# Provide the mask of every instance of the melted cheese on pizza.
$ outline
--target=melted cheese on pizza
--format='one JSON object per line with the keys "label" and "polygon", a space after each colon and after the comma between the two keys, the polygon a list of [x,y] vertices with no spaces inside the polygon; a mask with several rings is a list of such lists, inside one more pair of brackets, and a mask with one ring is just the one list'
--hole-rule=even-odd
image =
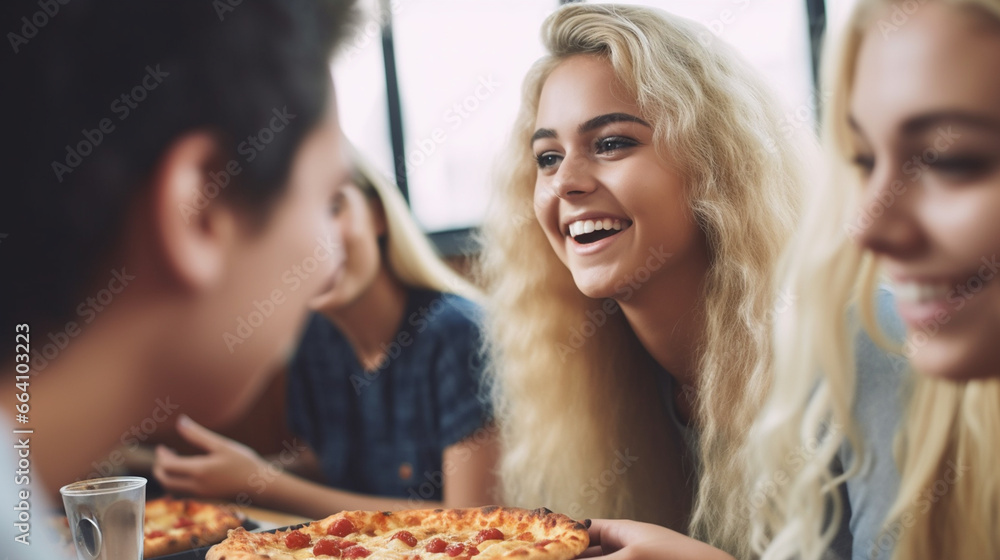
{"label": "melted cheese on pizza", "polygon": [[492,507],[464,510],[418,510],[403,512],[344,512],[297,529],[270,533],[249,533],[241,529],[231,532],[227,540],[210,551],[206,558],[213,560],[237,560],[267,558],[273,560],[303,560],[333,558],[366,558],[374,560],[423,560],[517,558],[573,558],[585,549],[588,541],[585,527],[564,516],[544,510],[526,510]]}
{"label": "melted cheese on pizza", "polygon": [[[512,539],[484,541],[476,546],[467,540],[458,540],[435,531],[415,529],[409,532],[417,538],[417,545],[412,547],[400,540],[392,537],[396,533],[373,536],[353,536],[342,540],[356,542],[368,551],[368,555],[355,557],[373,560],[409,560],[418,557],[422,560],[441,560],[457,558],[469,558],[469,548],[473,547],[479,551],[473,558],[482,560],[501,557],[514,551],[534,549],[535,543]],[[313,548],[319,540],[326,539],[337,540],[337,537],[325,537],[318,539],[313,537],[309,546],[300,549],[292,550],[280,543],[258,549],[259,554],[269,556],[275,560],[308,560],[316,558],[334,558],[339,556],[314,555]],[[448,545],[461,544],[463,550],[454,554],[446,552],[428,552],[427,547],[434,539],[441,539]],[[341,549],[341,557],[347,557],[342,552],[349,549]]]}

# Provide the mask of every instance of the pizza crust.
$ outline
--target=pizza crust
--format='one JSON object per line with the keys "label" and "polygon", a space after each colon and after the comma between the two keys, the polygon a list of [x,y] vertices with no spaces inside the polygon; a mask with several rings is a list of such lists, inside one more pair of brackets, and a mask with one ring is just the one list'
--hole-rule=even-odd
{"label": "pizza crust", "polygon": [[[546,509],[533,510],[489,506],[475,509],[441,509],[392,512],[368,512],[360,511],[342,512],[296,529],[310,538],[309,546],[293,550],[285,546],[285,540],[292,530],[269,533],[251,533],[239,528],[232,530],[226,540],[209,550],[205,560],[301,560],[333,558],[337,556],[313,556],[312,547],[321,539],[345,540],[356,543],[369,552],[368,560],[402,560],[419,558],[425,560],[469,558],[466,554],[431,553],[425,549],[432,539],[441,539],[450,544],[461,545],[466,553],[473,545],[479,552],[470,558],[477,560],[490,560],[496,558],[567,560],[574,558],[587,548],[589,539],[586,527],[564,515],[553,513]],[[330,527],[345,518],[357,529],[343,539],[329,534]],[[503,539],[476,541],[480,532],[491,527],[503,532]],[[417,545],[412,547],[392,536],[404,530],[416,537]]]}
{"label": "pizza crust", "polygon": [[145,511],[144,534],[144,559],[180,552],[220,542],[225,539],[230,529],[241,526],[242,519],[229,508],[221,505],[211,504],[188,499],[183,500],[166,497],[147,501]]}

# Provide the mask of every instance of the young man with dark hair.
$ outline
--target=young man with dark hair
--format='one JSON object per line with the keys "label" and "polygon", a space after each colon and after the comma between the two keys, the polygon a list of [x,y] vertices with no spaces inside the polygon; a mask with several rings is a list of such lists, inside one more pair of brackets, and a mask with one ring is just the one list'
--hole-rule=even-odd
{"label": "young man with dark hair", "polygon": [[[290,352],[310,299],[334,283],[342,261],[338,228],[329,211],[330,200],[351,175],[343,152],[329,69],[331,53],[347,27],[351,9],[349,1],[305,0],[203,1],[35,0],[4,3],[2,22],[8,40],[2,105],[9,142],[4,154],[3,202],[0,206],[0,327],[9,334],[0,351],[10,378],[0,386],[0,423],[28,429],[29,483],[0,486],[7,519],[19,491],[30,491],[32,507],[41,508],[59,486],[85,475],[137,429],[185,414],[217,426],[243,410],[263,388],[268,372]],[[47,557],[36,547],[18,545],[9,521],[0,551],[21,559]],[[44,509],[37,509],[32,527],[43,526]],[[3,460],[13,473],[17,457]]]}

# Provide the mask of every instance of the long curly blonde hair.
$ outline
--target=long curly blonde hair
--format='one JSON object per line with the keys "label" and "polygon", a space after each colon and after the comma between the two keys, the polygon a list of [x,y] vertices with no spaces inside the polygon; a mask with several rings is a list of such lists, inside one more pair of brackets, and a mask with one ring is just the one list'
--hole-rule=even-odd
{"label": "long curly blonde hair", "polygon": [[[750,440],[755,451],[756,493],[764,497],[753,511],[753,545],[764,559],[822,559],[837,532],[843,508],[837,486],[858,472],[866,457],[851,412],[854,401],[857,375],[853,355],[855,334],[862,328],[889,348],[874,320],[873,299],[880,275],[874,257],[851,240],[861,189],[858,176],[849,164],[853,156],[848,125],[848,107],[858,53],[866,31],[893,5],[889,0],[861,0],[842,39],[828,47],[824,79],[832,95],[824,119],[824,139],[828,152],[827,183],[810,203],[801,227],[782,262],[780,281],[797,297],[795,311],[781,315],[776,325],[774,388]],[[905,388],[906,412],[897,434],[896,459],[902,478],[898,494],[876,543],[854,543],[873,558],[885,558],[892,547],[897,559],[1000,558],[1000,479],[996,465],[1000,435],[1000,378],[957,382],[912,375]],[[1000,22],[1000,0],[933,0],[971,9]],[[854,461],[842,475],[834,476],[828,466],[845,443],[852,448]],[[812,451],[810,460],[791,465],[786,458],[802,447]],[[765,492],[768,482],[779,472],[787,474],[786,482]],[[846,309],[857,308],[861,321],[852,320]],[[906,356],[905,346],[895,350]]]}
{"label": "long curly blonde hair", "polygon": [[[767,322],[776,295],[770,274],[796,219],[806,143],[780,128],[781,116],[772,94],[730,47],[703,39],[713,36],[698,24],[654,9],[617,5],[567,5],[554,12],[543,24],[542,39],[550,54],[534,64],[524,82],[522,103],[483,230],[480,272],[487,292],[493,392],[505,450],[500,469],[504,494],[509,503],[529,507],[546,506],[576,516],[630,518],[660,523],[691,534],[737,554],[748,551],[748,520],[730,513],[731,497],[746,487],[742,445],[768,385],[771,351]],[[584,297],[552,250],[534,214],[533,197],[537,167],[529,147],[542,85],[553,68],[568,57],[584,53],[606,59],[653,128],[656,148],[680,163],[696,220],[707,240],[711,265],[704,283],[704,332],[698,354],[694,407],[698,446],[690,451],[667,414],[657,366],[614,303]],[[573,345],[573,333],[581,334],[586,343]]]}

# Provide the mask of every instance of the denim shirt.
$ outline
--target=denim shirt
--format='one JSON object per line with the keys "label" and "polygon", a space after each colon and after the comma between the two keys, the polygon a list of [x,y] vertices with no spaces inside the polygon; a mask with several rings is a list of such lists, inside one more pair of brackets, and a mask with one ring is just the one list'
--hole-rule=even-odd
{"label": "denim shirt", "polygon": [[387,358],[375,371],[365,371],[349,342],[333,323],[317,312],[311,316],[290,369],[288,383],[288,411],[291,430],[305,439],[316,453],[327,483],[332,487],[363,494],[410,499],[415,508],[421,500],[441,500],[444,481],[441,456],[446,448],[472,435],[489,422],[490,411],[481,394],[482,363],[480,359],[480,311],[472,302],[451,294],[414,289],[409,292],[405,313],[396,337],[382,348]]}

